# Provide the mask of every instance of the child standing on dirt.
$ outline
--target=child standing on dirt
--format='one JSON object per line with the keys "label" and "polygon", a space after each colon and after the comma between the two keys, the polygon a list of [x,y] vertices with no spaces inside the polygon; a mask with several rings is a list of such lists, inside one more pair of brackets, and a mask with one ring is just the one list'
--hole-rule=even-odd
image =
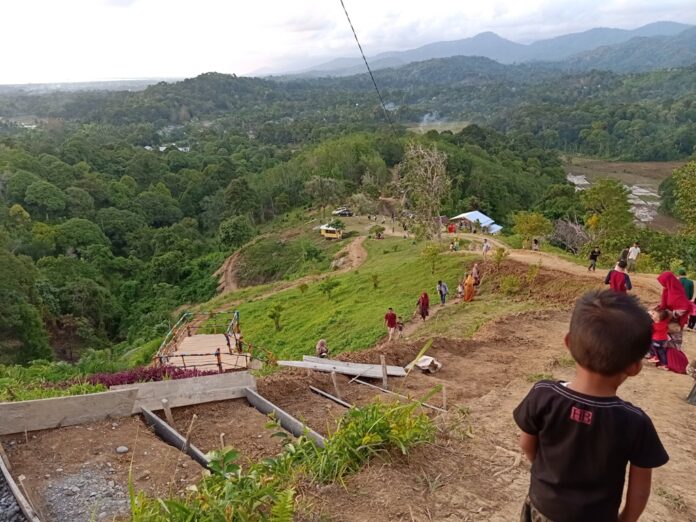
{"label": "child standing on dirt", "polygon": [[[637,521],[646,506],[651,490],[652,469],[664,465],[669,459],[650,418],[640,409],[616,397],[617,390],[624,381],[640,372],[643,358],[650,346],[653,328],[650,316],[634,297],[610,291],[592,291],[577,300],[565,342],[576,364],[575,375],[571,382],[539,381],[514,411],[514,418],[521,430],[520,446],[532,464],[530,489],[522,511],[521,522]],[[630,465],[625,506],[619,514],[627,465]]]}
{"label": "child standing on dirt", "polygon": [[396,327],[398,334],[398,338],[402,338],[403,337],[404,325],[405,327],[404,322],[401,316],[398,316],[397,320]]}
{"label": "child standing on dirt", "polygon": [[665,345],[669,338],[669,324],[672,317],[667,310],[658,308],[651,311],[650,315],[653,321],[653,327],[652,340],[650,352],[652,356],[648,362],[657,363],[658,367],[667,370],[668,364]]}
{"label": "child standing on dirt", "polygon": [[608,284],[612,290],[618,293],[625,293],[629,290],[632,290],[632,284],[629,275],[625,272],[627,265],[626,261],[621,260],[617,264],[614,269],[609,271],[605,279],[605,284]]}
{"label": "child standing on dirt", "polygon": [[387,312],[384,317],[384,323],[387,328],[388,332],[388,342],[392,341],[393,336],[394,332],[397,327],[397,316],[394,311],[393,308],[389,307]]}

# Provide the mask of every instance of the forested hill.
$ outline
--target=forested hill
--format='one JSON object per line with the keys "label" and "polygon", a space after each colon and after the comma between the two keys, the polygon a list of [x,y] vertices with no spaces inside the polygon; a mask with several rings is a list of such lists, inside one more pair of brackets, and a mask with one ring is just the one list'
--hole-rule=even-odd
{"label": "forested hill", "polygon": [[[369,59],[373,70],[399,66],[419,61],[456,56],[479,56],[489,58],[502,63],[513,63],[562,61],[583,53],[590,53],[597,48],[611,48],[637,38],[642,38],[649,42],[654,37],[671,37],[679,34],[693,26],[671,22],[657,22],[631,30],[600,27],[581,32],[536,41],[530,44],[521,44],[503,38],[492,32],[484,32],[468,38],[450,41],[433,42],[414,49],[381,53]],[[347,76],[364,71],[364,65],[360,58],[339,58],[316,66],[300,74],[307,77],[328,76]],[[635,63],[642,70],[649,68],[662,68],[665,64],[647,68],[645,64]],[[655,44],[660,45],[656,39]]]}
{"label": "forested hill", "polygon": [[570,57],[559,65],[569,70],[587,70],[591,69],[608,70],[619,72],[635,72],[687,66],[691,65],[696,63],[696,28],[692,28],[673,36],[638,37],[623,43],[611,46],[605,46]]}
{"label": "forested hill", "polygon": [[[528,132],[534,134],[548,147],[615,158],[642,160],[663,160],[683,158],[691,154],[696,143],[694,88],[696,84],[696,66],[637,74],[621,74],[597,71],[571,73],[547,64],[503,65],[485,58],[456,57],[414,63],[400,68],[376,71],[375,75],[390,110],[391,119],[398,124],[412,126],[426,119],[475,122],[505,132]],[[384,125],[384,117],[369,79],[365,74],[341,78],[267,80],[211,73],[177,83],[159,83],[140,92],[107,92],[0,95],[0,117],[27,115],[117,125],[145,123],[156,129],[198,122],[214,121],[246,131],[267,144],[298,144],[322,139],[337,133]]]}

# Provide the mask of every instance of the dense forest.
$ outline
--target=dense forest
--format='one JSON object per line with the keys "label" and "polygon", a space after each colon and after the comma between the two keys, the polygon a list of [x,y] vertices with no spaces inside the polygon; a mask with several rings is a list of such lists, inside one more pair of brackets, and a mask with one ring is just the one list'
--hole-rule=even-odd
{"label": "dense forest", "polygon": [[[455,57],[414,63],[400,68],[375,71],[375,76],[386,100],[391,120],[402,126],[413,126],[425,120],[464,121],[488,126],[504,133],[532,133],[546,147],[616,159],[635,160],[664,160],[685,158],[693,154],[696,138],[693,87],[696,81],[696,66],[628,75],[604,71],[569,72],[549,64],[503,65],[485,58]],[[336,133],[374,128],[385,120],[366,75],[335,78],[301,79],[294,78],[256,79],[211,73],[173,84],[162,82],[139,92],[57,92],[45,94],[16,93],[0,95],[0,118],[24,115],[110,125],[146,124],[156,130],[198,122],[218,124],[244,132],[269,145],[296,146],[310,142],[317,143]],[[142,144],[153,144],[159,136],[151,133]]]}
{"label": "dense forest", "polygon": [[[157,337],[169,328],[172,311],[183,304],[203,301],[213,296],[217,283],[211,276],[230,252],[255,235],[258,226],[292,209],[322,203],[309,182],[314,178],[333,180],[332,202],[340,203],[357,194],[365,194],[365,201],[390,190],[390,168],[402,160],[405,144],[414,137],[387,129],[375,132],[344,133],[340,128],[319,144],[272,145],[245,133],[239,134],[220,125],[209,127],[191,124],[171,132],[146,124],[111,125],[54,121],[39,130],[15,132],[0,139],[0,164],[2,195],[0,204],[0,291],[5,306],[0,327],[0,353],[7,362],[54,356],[75,361],[86,348],[103,348],[118,343],[136,345]],[[510,138],[473,126],[456,135],[432,133],[419,139],[446,151],[452,188],[443,209],[450,213],[472,206],[486,210],[504,223],[510,211],[531,207],[548,186],[563,182],[564,176],[557,153],[543,150],[531,136]],[[180,137],[175,146],[167,140]]]}

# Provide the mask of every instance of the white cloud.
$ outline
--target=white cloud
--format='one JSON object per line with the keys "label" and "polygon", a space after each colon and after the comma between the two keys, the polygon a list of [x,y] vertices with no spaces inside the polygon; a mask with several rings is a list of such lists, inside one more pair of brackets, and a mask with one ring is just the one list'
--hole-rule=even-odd
{"label": "white cloud", "polygon": [[[1,0],[0,19],[4,21],[0,41],[3,57],[0,66],[0,83],[67,81],[116,78],[191,76],[210,71],[244,74],[268,67],[285,70],[336,56],[357,56],[357,50],[338,0],[60,0]],[[366,52],[370,55],[385,51],[409,48],[433,41],[462,38],[489,30],[516,41],[528,41],[598,26],[633,27],[663,19],[696,23],[696,3],[692,0],[492,0],[431,0],[427,2],[396,0],[344,0]]]}

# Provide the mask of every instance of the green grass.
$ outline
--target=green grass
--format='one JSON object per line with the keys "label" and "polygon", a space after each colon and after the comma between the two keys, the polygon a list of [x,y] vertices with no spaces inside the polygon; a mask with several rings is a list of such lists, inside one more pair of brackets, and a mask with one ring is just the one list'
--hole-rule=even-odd
{"label": "green grass", "polygon": [[309,216],[304,222],[291,221],[294,227],[284,227],[282,221],[277,228],[266,231],[265,236],[258,238],[242,248],[236,267],[236,277],[240,284],[247,286],[263,284],[280,280],[292,280],[310,274],[322,272],[329,269],[333,258],[338,251],[350,242],[351,238],[347,235],[341,240],[328,240],[320,235],[319,231],[315,229],[322,222],[315,217]]}
{"label": "green grass", "polygon": [[499,294],[488,294],[485,286],[482,295],[476,296],[472,302],[451,305],[444,309],[420,327],[413,337],[420,338],[438,336],[456,339],[466,339],[472,337],[482,325],[497,318],[508,314],[527,311],[540,308],[537,303],[525,301],[514,301]]}
{"label": "green grass", "polygon": [[[430,294],[432,303],[436,301],[435,288],[438,279],[445,280],[453,293],[458,279],[476,256],[440,256],[435,274],[431,273],[430,264],[419,255],[425,244],[417,244],[401,239],[394,238],[382,240],[367,240],[368,260],[360,269],[333,277],[340,283],[329,300],[320,290],[320,282],[312,283],[303,295],[299,289],[286,290],[264,300],[242,303],[238,307],[241,313],[241,325],[245,339],[256,346],[271,351],[280,357],[296,357],[312,353],[318,339],[325,338],[332,353],[365,349],[372,346],[384,335],[383,316],[390,306],[407,321],[412,316],[419,295],[424,289]],[[271,307],[278,302],[284,307],[281,319],[282,331],[276,332],[267,314]],[[372,274],[379,274],[379,287],[373,288]]]}

